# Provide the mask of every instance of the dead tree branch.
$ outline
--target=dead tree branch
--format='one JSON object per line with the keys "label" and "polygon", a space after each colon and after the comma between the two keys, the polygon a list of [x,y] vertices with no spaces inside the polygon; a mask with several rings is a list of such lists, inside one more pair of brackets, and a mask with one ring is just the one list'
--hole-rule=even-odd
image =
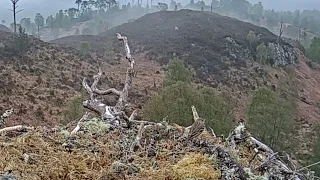
{"label": "dead tree branch", "polygon": [[193,107],[192,105],[191,109],[192,109],[194,121],[195,121],[200,118],[199,117],[199,116],[194,105]]}
{"label": "dead tree branch", "polygon": [[280,41],[283,33],[284,32],[283,27],[283,21],[281,21],[280,24],[279,34],[277,40],[278,45]]}
{"label": "dead tree branch", "polygon": [[144,124],[143,122],[140,126],[139,131],[138,129],[138,133],[133,143],[131,144],[130,149],[131,152],[135,151],[135,150],[137,147],[141,149],[142,149],[141,142],[139,141],[141,141],[144,128]]}
{"label": "dead tree branch", "polygon": [[[254,157],[250,160],[250,164],[253,161],[256,156],[258,156],[260,161],[262,161],[262,163],[255,169],[261,171],[265,173],[270,173],[279,177],[284,177],[288,178],[289,176],[289,179],[300,180],[300,178],[297,173],[293,170],[291,169],[285,164],[277,157],[275,156],[279,153],[275,153],[270,147],[263,143],[258,140],[245,131],[245,127],[243,123],[239,123],[239,125],[232,131],[227,139],[228,144],[235,149],[236,145],[236,139],[237,141],[241,140],[243,142],[247,142],[249,141],[254,147],[255,153]],[[261,153],[259,152],[262,151]]]}
{"label": "dead tree branch", "polygon": [[88,120],[90,114],[87,112],[86,112],[84,116],[81,118],[77,124],[77,125],[70,134],[73,135],[77,133],[81,128],[82,125],[85,120]]}
{"label": "dead tree branch", "polygon": [[[124,87],[121,92],[113,88],[105,90],[101,90],[96,87],[102,75],[101,69],[100,68],[98,74],[94,76],[94,81],[91,86],[88,85],[86,77],[84,78],[82,83],[84,88],[88,93],[90,95],[90,99],[83,102],[83,106],[99,114],[103,120],[107,122],[111,125],[116,126],[120,125],[120,120],[124,120],[119,117],[120,116],[127,117],[124,112],[126,104],[128,100],[128,91],[130,90],[132,83],[132,78],[134,75],[134,60],[131,55],[130,49],[128,43],[127,37],[121,35],[121,34],[117,33],[117,37],[119,41],[123,41],[124,43],[126,54],[126,58],[129,62],[129,65],[127,69],[125,82]],[[117,102],[115,106],[108,106],[96,98],[96,96],[103,95],[108,95],[113,93],[119,97]],[[128,124],[130,119],[131,118],[125,118]],[[131,119],[132,120],[133,116]]]}
{"label": "dead tree branch", "polygon": [[0,134],[2,133],[14,131],[21,131],[28,130],[32,130],[35,128],[26,126],[20,125],[17,126],[9,127],[1,129],[0,130]]}

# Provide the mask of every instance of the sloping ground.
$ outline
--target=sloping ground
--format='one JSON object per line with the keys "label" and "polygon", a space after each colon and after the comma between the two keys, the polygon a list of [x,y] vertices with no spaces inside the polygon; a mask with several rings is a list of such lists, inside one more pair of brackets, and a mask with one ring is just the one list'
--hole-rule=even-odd
{"label": "sloping ground", "polygon": [[298,106],[299,104],[299,111],[301,115],[301,119],[299,119],[303,122],[307,122],[311,124],[319,124],[320,122],[320,106],[319,101],[320,103],[320,74],[319,72],[320,68],[319,64],[313,63],[309,61],[303,56],[302,55],[299,62],[295,67],[295,77],[298,83],[297,82],[297,87],[299,91],[299,96],[300,100]]}
{"label": "sloping ground", "polygon": [[[146,15],[132,22],[117,26],[101,36],[106,36],[106,38],[98,37],[93,38],[89,36],[81,38],[81,41],[88,41],[93,46],[106,42],[118,32],[125,34],[130,38],[130,42],[133,46],[133,50],[135,54],[144,53],[148,59],[157,61],[161,64],[166,64],[174,54],[184,60],[189,65],[195,68],[198,77],[205,82],[210,82],[214,81],[217,83],[224,82],[229,79],[223,75],[231,67],[246,67],[246,61],[254,59],[256,55],[255,47],[262,42],[270,45],[276,42],[277,37],[266,29],[231,18],[209,13],[189,10],[181,10],[170,12],[158,12]],[[269,61],[277,65],[288,64],[292,63],[295,59],[292,54],[292,46],[282,41],[281,47],[287,54],[277,53],[279,59],[271,57]],[[52,41],[52,43],[56,43],[68,45],[78,45],[80,42],[77,37],[72,36]],[[251,47],[247,37],[250,30],[253,30],[260,38]]]}
{"label": "sloping ground", "polygon": [[[88,22],[82,22],[68,28],[59,28],[59,29],[58,37],[63,37],[68,36],[75,35],[77,30],[81,33],[87,26]],[[54,39],[51,32],[50,27],[43,27],[45,28],[41,28],[40,33],[41,40],[45,41],[49,41]]]}
{"label": "sloping ground", "polygon": [[[273,48],[270,57],[268,61],[276,66],[280,66],[294,63],[297,59],[296,52],[299,52],[290,43],[281,41],[279,48],[276,44],[277,36],[273,34],[266,29],[231,18],[209,13],[189,10],[181,10],[179,11],[158,12],[146,15],[132,22],[123,24],[112,29],[105,34],[101,34],[98,36],[72,36],[58,39],[50,42],[65,46],[79,48],[79,44],[83,41],[89,42],[93,52],[102,57],[107,57],[111,54],[119,53],[119,44],[112,37],[119,32],[124,34],[129,38],[129,42],[132,47],[133,55],[157,62],[162,65],[166,65],[169,60],[175,55],[184,60],[187,65],[195,69],[198,82],[227,91],[239,100],[236,114],[238,119],[244,118],[246,104],[251,91],[263,86],[271,87],[275,84],[282,84],[273,76],[282,72],[268,73],[274,69],[260,64],[253,61],[256,57],[256,46],[263,42]],[[246,37],[251,29],[259,38],[251,46]],[[260,67],[264,70],[259,71]]]}
{"label": "sloping ground", "polygon": [[11,32],[12,32],[9,28],[4,25],[1,25],[0,23],[0,31]]}
{"label": "sloping ground", "polygon": [[[11,119],[6,125],[24,124],[53,126],[64,120],[64,112],[67,108],[67,103],[73,99],[79,97],[82,89],[82,79],[85,77],[92,77],[98,70],[100,66],[105,73],[102,78],[102,82],[111,87],[121,88],[124,79],[127,62],[123,61],[122,55],[112,56],[108,59],[104,59],[103,61],[93,54],[83,57],[78,51],[71,48],[63,48],[59,47],[33,39],[31,47],[23,58],[20,57],[12,51],[12,41],[13,37],[11,33],[0,32],[0,42],[3,42],[5,46],[3,50],[0,49],[0,112],[13,108],[15,112]],[[136,102],[143,103],[145,98],[152,90],[154,82],[160,84],[163,77],[163,72],[158,64],[142,59],[137,62],[137,70],[144,73],[138,73],[133,85],[132,102]],[[106,88],[105,84],[101,84],[101,88]],[[110,99],[111,104],[113,99]]]}

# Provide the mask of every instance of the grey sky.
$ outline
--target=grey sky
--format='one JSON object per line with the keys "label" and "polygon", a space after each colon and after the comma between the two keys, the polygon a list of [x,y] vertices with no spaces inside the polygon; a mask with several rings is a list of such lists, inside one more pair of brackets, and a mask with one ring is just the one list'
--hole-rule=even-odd
{"label": "grey sky", "polygon": [[[18,21],[23,17],[29,17],[33,19],[36,13],[39,12],[46,18],[48,15],[55,14],[58,10],[63,9],[70,8],[68,7],[74,6],[75,8],[74,1],[76,0],[20,0],[19,5],[19,9],[23,9],[25,10],[18,14]],[[262,1],[266,8],[273,8],[279,10],[284,10],[307,9],[320,9],[320,0],[248,0],[251,2],[257,2]],[[10,0],[0,0],[0,21],[5,20],[8,24],[12,22],[12,12],[9,11],[12,7]],[[188,0],[176,0],[177,2],[182,1],[184,5],[190,1]],[[170,2],[170,0],[158,0],[160,2]],[[125,3],[129,0],[120,0],[120,3]],[[207,3],[211,3],[211,0],[203,0]],[[157,0],[153,0],[154,4]],[[143,0],[144,3],[148,0]]]}

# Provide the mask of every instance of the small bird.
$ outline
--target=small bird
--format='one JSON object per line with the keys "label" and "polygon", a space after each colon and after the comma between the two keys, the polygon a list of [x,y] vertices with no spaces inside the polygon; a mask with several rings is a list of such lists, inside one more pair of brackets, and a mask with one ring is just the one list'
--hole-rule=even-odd
{"label": "small bird", "polygon": [[193,139],[197,137],[204,131],[205,127],[205,119],[199,118],[197,119],[196,119],[194,123],[192,125],[189,132],[188,136],[188,140],[189,140]]}

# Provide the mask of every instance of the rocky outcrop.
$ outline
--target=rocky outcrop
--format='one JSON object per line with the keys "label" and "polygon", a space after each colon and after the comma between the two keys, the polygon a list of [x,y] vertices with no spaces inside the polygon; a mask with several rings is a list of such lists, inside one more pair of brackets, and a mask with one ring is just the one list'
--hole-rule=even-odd
{"label": "rocky outcrop", "polygon": [[270,53],[268,58],[270,63],[275,67],[282,67],[290,64],[294,64],[297,60],[297,50],[295,49],[291,45],[287,44],[269,43],[268,46],[270,50]]}

